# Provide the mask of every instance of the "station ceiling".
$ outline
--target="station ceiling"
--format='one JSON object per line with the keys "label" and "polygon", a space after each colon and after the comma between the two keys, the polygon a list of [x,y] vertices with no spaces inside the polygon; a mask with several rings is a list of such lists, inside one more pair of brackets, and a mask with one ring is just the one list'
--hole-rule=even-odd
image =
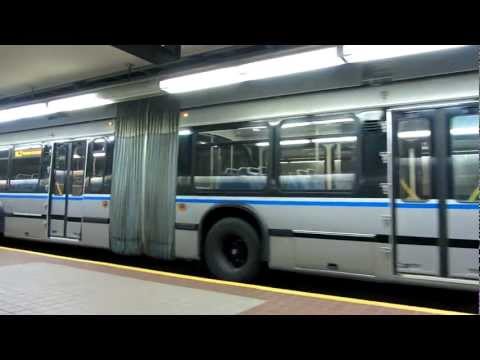
{"label": "station ceiling", "polygon": [[[35,92],[45,89],[75,82],[86,79],[107,76],[111,74],[133,70],[153,65],[155,61],[147,56],[137,56],[136,50],[132,51],[125,51],[121,47],[106,45],[0,45],[0,99],[32,92],[32,96]],[[181,45],[180,57],[184,58],[232,46],[233,45]]]}

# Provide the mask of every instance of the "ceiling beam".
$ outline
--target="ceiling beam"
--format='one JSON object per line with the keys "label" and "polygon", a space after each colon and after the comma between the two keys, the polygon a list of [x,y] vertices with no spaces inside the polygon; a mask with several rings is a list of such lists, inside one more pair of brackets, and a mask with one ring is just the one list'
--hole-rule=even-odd
{"label": "ceiling beam", "polygon": [[180,59],[181,53],[181,45],[113,45],[113,47],[117,48],[132,55],[136,56],[153,64],[158,65],[167,62],[174,61]]}

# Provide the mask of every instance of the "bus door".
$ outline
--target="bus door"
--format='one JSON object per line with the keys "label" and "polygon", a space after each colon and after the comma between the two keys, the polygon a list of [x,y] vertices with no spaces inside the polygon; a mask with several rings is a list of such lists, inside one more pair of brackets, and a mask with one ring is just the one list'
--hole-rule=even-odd
{"label": "bus door", "polygon": [[443,114],[446,124],[448,136],[448,192],[446,208],[448,243],[448,276],[454,278],[478,280],[479,268],[478,257],[479,239],[478,235],[479,223],[478,211],[479,207],[479,149],[480,145],[478,103],[445,109]]}
{"label": "bus door", "polygon": [[436,110],[392,111],[392,154],[393,162],[392,201],[394,224],[394,264],[396,273],[404,273],[440,276],[441,271],[444,245],[444,236],[440,211],[438,181],[442,175],[437,163],[435,134],[438,127],[433,127],[436,115]]}
{"label": "bus door", "polygon": [[393,246],[394,272],[398,274],[407,274],[470,279],[478,275],[478,254],[472,251],[474,247],[478,250],[478,218],[472,209],[479,206],[474,203],[478,198],[478,147],[478,115],[472,115],[473,108],[458,106],[446,107],[392,111],[391,118],[391,145],[392,159],[391,166],[392,187],[391,204],[393,211]]}
{"label": "bus door", "polygon": [[82,210],[85,168],[86,148],[86,141],[83,140],[69,142],[55,143],[54,146],[49,197],[48,231],[49,237],[63,238],[81,240],[83,211]]}

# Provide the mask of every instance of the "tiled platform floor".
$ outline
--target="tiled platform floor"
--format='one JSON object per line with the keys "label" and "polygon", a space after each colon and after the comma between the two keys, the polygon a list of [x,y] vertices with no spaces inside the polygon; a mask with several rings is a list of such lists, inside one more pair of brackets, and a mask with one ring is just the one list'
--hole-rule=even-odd
{"label": "tiled platform floor", "polygon": [[343,315],[360,314],[371,315],[434,314],[449,313],[439,311],[343,298],[330,297],[319,294],[308,294],[243,284],[230,284],[219,281],[165,273],[151,270],[135,269],[117,265],[109,266],[98,263],[50,256],[0,247],[0,314],[208,314],[254,314],[271,315],[276,314],[303,315]]}

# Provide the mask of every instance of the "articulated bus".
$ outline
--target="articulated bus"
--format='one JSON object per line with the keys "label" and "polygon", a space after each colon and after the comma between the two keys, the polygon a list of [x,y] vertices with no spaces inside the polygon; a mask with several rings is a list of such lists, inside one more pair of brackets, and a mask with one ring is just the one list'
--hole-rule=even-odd
{"label": "articulated bus", "polygon": [[[265,264],[272,269],[386,282],[398,282],[478,291],[478,242],[479,153],[478,77],[463,75],[407,81],[389,85],[294,95],[182,110],[180,117],[175,236],[175,254],[177,258],[203,260],[214,277],[235,281],[250,281]],[[0,135],[0,208],[4,217],[4,237],[71,244],[108,249],[110,192],[114,145],[113,118]]]}

